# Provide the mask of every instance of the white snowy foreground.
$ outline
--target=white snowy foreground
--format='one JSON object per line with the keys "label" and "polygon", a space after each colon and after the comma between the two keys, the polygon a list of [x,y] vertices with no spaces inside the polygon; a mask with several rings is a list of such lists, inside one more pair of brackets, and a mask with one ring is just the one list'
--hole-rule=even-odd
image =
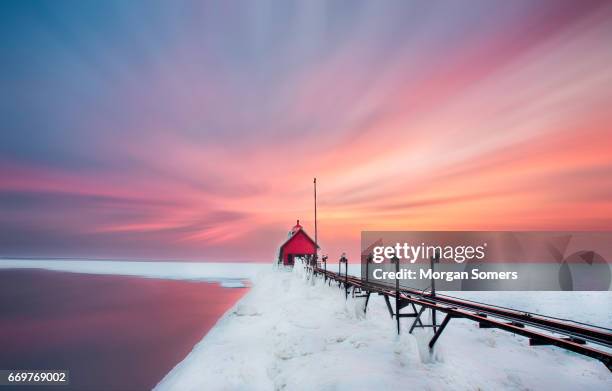
{"label": "white snowy foreground", "polygon": [[[527,339],[498,330],[477,328],[475,323],[454,318],[436,344],[435,352],[431,354],[426,345],[432,333],[418,330],[412,336],[405,331],[397,337],[394,323],[390,318],[382,297],[372,295],[365,318],[362,309],[363,298],[344,300],[344,290],[324,285],[320,279],[313,283],[306,280],[301,267],[296,267],[294,271],[267,270],[258,274],[251,291],[228,312],[183,361],[179,364],[156,386],[156,390],[403,390],[494,390],[498,389],[571,390],[612,390],[612,374],[598,361],[552,347],[529,347]],[[402,327],[408,327],[410,320],[405,320]]]}

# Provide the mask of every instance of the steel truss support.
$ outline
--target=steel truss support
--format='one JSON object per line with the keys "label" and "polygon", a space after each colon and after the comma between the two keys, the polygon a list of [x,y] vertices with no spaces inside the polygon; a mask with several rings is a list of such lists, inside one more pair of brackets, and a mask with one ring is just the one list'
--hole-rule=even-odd
{"label": "steel truss support", "polygon": [[393,310],[391,306],[390,300],[388,295],[384,295],[384,297],[388,310],[390,314],[391,318],[393,318],[394,314]]}
{"label": "steel truss support", "polygon": [[432,338],[429,343],[429,349],[433,349],[435,343],[442,333],[453,316],[451,314],[447,314]]}
{"label": "steel truss support", "polygon": [[371,294],[368,290],[366,297],[364,308],[364,314],[366,313],[368,304],[369,303],[370,295]]}
{"label": "steel truss support", "polygon": [[411,335],[413,331],[417,324],[418,323],[420,323],[420,326],[423,327],[425,327],[424,326],[420,319],[421,315],[422,315],[426,308],[425,306],[421,306],[421,308],[417,314],[410,328],[409,332]]}
{"label": "steel truss support", "polygon": [[[400,324],[400,318],[410,318],[414,317],[415,321],[411,329],[410,334],[414,328],[414,324],[419,323],[421,327],[425,327],[419,318],[423,311],[425,307],[423,307],[422,311],[419,313],[414,303],[404,299],[396,299],[396,308],[394,312],[388,295],[383,295],[384,297],[387,308],[392,319],[395,317],[397,324],[397,331],[399,335],[401,331]],[[413,312],[409,313],[401,313],[400,310],[408,306],[412,306]],[[367,300],[369,300],[369,292],[366,301],[366,307],[367,305]]]}

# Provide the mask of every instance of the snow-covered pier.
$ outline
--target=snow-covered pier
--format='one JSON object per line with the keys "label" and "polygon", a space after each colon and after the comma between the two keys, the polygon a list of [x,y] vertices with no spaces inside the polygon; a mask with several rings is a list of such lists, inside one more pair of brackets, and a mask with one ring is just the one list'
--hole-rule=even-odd
{"label": "snow-covered pier", "polygon": [[[596,360],[561,349],[544,346],[530,347],[521,336],[493,329],[480,329],[470,320],[454,318],[432,351],[428,347],[432,330],[417,328],[412,334],[403,331],[397,335],[395,322],[390,322],[386,303],[382,296],[372,295],[364,313],[365,299],[349,296],[321,276],[313,278],[301,266],[288,270],[269,266],[263,268],[253,280],[252,288],[213,328],[182,362],[177,365],[157,386],[158,390],[340,390],[353,391],[379,389],[421,390],[498,389],[610,390],[612,383],[610,372]],[[560,317],[573,317],[581,314],[591,321],[606,324],[612,320],[608,311],[600,311],[611,306],[608,292],[543,292],[535,297],[511,292],[498,300],[502,304],[537,311],[543,307]],[[421,318],[424,323],[431,323],[430,312],[426,310]],[[489,300],[497,295],[481,294],[473,297]],[[588,300],[593,306],[580,306]],[[336,271],[338,265],[327,265]],[[402,324],[406,331],[408,324]]]}
{"label": "snow-covered pier", "polygon": [[[478,323],[480,328],[493,328],[502,330],[529,338],[529,345],[551,345],[599,360],[612,372],[612,355],[609,350],[612,346],[612,333],[610,329],[578,322],[565,320],[493,305],[481,303],[439,294],[400,287],[398,282],[394,289],[389,286],[365,280],[348,274],[348,269],[344,274],[330,271],[312,263],[307,263],[305,267],[311,278],[322,278],[331,284],[332,280],[345,290],[345,297],[361,297],[365,298],[364,307],[365,312],[372,293],[383,296],[391,318],[395,318],[397,325],[397,334],[401,331],[400,320],[404,318],[414,318],[408,332],[413,333],[415,328],[432,328],[434,333],[428,345],[431,350],[448,325],[451,319],[467,319]],[[430,309],[432,324],[426,324],[422,321],[423,313]],[[436,321],[436,311],[445,314],[444,318],[439,325]],[[411,312],[400,312],[407,307]],[[395,309],[391,303],[393,299],[395,303]]]}

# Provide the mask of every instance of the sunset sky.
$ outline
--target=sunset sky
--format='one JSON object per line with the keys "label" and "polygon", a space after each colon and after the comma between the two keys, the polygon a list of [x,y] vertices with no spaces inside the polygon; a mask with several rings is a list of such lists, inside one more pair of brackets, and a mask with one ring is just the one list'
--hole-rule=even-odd
{"label": "sunset sky", "polygon": [[72,257],[228,261],[271,261],[297,218],[313,234],[312,177],[319,178],[319,237],[323,252],[335,260],[343,250],[356,262],[361,230],[427,230],[450,229],[509,230],[583,230],[612,229],[612,2],[608,1],[249,1],[239,2],[103,1],[3,1],[0,9],[0,256]]}

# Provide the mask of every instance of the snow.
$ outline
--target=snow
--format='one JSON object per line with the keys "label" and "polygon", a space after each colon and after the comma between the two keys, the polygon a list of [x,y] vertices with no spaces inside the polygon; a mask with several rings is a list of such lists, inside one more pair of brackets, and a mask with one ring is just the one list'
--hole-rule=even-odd
{"label": "snow", "polygon": [[[291,271],[279,271],[269,267],[259,273],[251,291],[223,316],[216,325],[181,363],[176,366],[157,386],[156,390],[359,390],[386,389],[503,389],[612,390],[612,375],[601,362],[549,346],[528,347],[527,339],[495,329],[480,329],[472,322],[454,318],[439,340],[433,353],[426,347],[432,332],[418,330],[411,336],[406,330],[398,337],[382,297],[372,295],[366,316],[362,311],[364,298],[345,299],[343,290],[323,284],[322,280],[307,280],[300,266]],[[610,302],[609,291],[599,295]],[[408,327],[409,320],[403,320],[403,328]],[[579,304],[572,311],[581,311]]]}
{"label": "snow", "polygon": [[245,287],[244,281],[253,279],[261,269],[270,266],[264,264],[250,263],[209,263],[187,262],[161,262],[127,261],[83,260],[38,260],[16,259],[0,259],[0,269],[11,269],[15,268],[38,269],[78,273],[135,276],[142,277],[201,281],[218,283],[224,287]]}
{"label": "snow", "polygon": [[[432,331],[416,330],[412,336],[405,329],[399,337],[381,296],[371,296],[367,314],[362,312],[363,298],[345,300],[343,291],[306,278],[300,266],[291,271],[275,269],[272,265],[249,263],[135,262],[125,261],[1,259],[0,269],[30,268],[79,273],[121,275],[216,282],[225,287],[242,287],[247,280],[254,284],[250,292],[222,317],[215,326],[182,362],[177,365],[157,386],[157,390],[259,390],[282,389],[293,390],[450,389],[503,389],[612,390],[612,376],[601,362],[549,346],[528,347],[527,339],[494,329],[478,329],[475,323],[454,318],[439,340],[433,353],[426,347]],[[602,325],[612,327],[612,294],[608,292],[454,292],[453,295]],[[350,264],[348,274],[359,275],[361,266]],[[338,271],[338,264],[328,264],[328,270]],[[409,320],[403,320],[403,329],[409,326]]]}

